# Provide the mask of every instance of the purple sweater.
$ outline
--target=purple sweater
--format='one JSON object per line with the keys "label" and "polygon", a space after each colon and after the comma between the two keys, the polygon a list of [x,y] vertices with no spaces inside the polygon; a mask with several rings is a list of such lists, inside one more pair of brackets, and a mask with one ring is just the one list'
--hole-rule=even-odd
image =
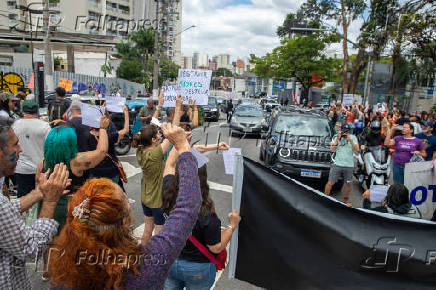
{"label": "purple sweater", "polygon": [[[178,160],[179,164],[179,174],[180,178],[178,198],[175,207],[160,233],[152,237],[148,244],[143,249],[144,259],[139,269],[139,274],[128,273],[126,278],[125,289],[162,289],[172,264],[176,260],[184,246],[196,222],[201,200],[201,193],[198,176],[196,158],[189,152],[185,152],[180,155]],[[68,289],[61,287],[57,287],[54,289]]]}

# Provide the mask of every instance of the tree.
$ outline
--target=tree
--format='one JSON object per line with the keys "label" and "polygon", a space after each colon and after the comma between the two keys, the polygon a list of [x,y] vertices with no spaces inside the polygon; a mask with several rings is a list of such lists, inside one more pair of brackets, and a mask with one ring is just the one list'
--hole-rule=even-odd
{"label": "tree", "polygon": [[233,75],[233,74],[229,69],[225,68],[218,68],[217,70],[212,72],[212,77],[221,77],[219,76],[228,77],[232,77]]}
{"label": "tree", "polygon": [[341,24],[343,32],[343,37],[342,46],[343,50],[342,77],[342,93],[348,93],[348,64],[349,60],[348,49],[348,44],[347,40],[348,36],[348,29],[352,21],[356,20],[364,11],[366,7],[365,0],[309,0],[305,3],[303,3],[300,9],[301,13],[307,17],[321,21],[324,20],[332,19],[336,20],[338,24]]}
{"label": "tree", "polygon": [[119,67],[117,68],[116,73],[117,77],[125,79],[133,82],[142,83],[146,83],[146,77],[143,72],[143,68],[141,62],[140,62],[136,59],[123,59],[121,62]]}
{"label": "tree", "polygon": [[292,29],[294,28],[321,28],[321,25],[319,19],[311,19],[307,17],[300,10],[295,13],[288,13],[282,25],[277,28],[277,35],[281,38],[290,38],[292,34],[298,34],[309,35],[313,33],[312,31],[300,31]]}
{"label": "tree", "polygon": [[106,63],[101,66],[101,72],[103,72],[104,76],[105,78],[107,74],[111,74],[113,70],[113,67],[111,63],[109,62]]}
{"label": "tree", "polygon": [[[261,77],[278,79],[279,80],[287,80],[294,77],[301,83],[303,88],[302,97],[307,101],[309,90],[312,86],[319,85],[320,82],[328,81],[334,79],[340,64],[337,59],[327,58],[323,52],[327,44],[338,40],[335,35],[329,35],[317,33],[310,35],[298,35],[290,39],[284,39],[279,47],[277,47],[270,53],[261,58],[251,55],[250,62],[255,64],[254,72]],[[315,81],[314,77],[321,77]]]}
{"label": "tree", "polygon": [[117,50],[117,53],[113,54],[114,57],[121,59],[128,59],[137,58],[139,55],[138,51],[137,51],[132,42],[128,41],[127,42],[123,41],[119,42],[121,43],[115,45],[115,49]]}
{"label": "tree", "polygon": [[139,53],[141,54],[142,62],[144,68],[144,72],[148,75],[149,67],[149,61],[148,63],[150,53],[153,54],[154,52],[154,34],[153,30],[150,26],[147,30],[141,29],[137,31],[132,33],[129,35],[129,39],[134,43],[134,46]]}
{"label": "tree", "polygon": [[181,67],[168,59],[168,58],[164,56],[162,57],[161,57],[159,62],[160,70],[159,83],[160,87],[166,80],[173,80],[177,79],[178,75],[178,71]]}

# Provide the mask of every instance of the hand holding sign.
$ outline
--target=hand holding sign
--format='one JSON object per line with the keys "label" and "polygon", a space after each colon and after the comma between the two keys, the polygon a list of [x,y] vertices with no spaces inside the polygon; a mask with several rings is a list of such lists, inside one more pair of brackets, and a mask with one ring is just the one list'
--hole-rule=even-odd
{"label": "hand holding sign", "polygon": [[113,96],[107,96],[106,99],[106,107],[109,112],[122,113],[126,102],[126,98]]}
{"label": "hand holding sign", "polygon": [[176,105],[176,100],[179,95],[181,95],[181,93],[180,88],[176,85],[172,85],[174,86],[166,86],[162,87],[162,89],[161,93],[163,96],[164,101],[163,102],[163,107],[175,107]]}
{"label": "hand holding sign", "polygon": [[185,104],[187,104],[189,99],[193,99],[197,105],[207,105],[208,101],[209,91],[212,71],[208,70],[195,70],[179,69],[178,79],[178,83],[181,90],[183,99]]}
{"label": "hand holding sign", "polygon": [[100,128],[100,122],[102,118],[103,115],[105,115],[105,108],[101,106],[89,105],[90,104],[81,103],[82,124],[94,128]]}

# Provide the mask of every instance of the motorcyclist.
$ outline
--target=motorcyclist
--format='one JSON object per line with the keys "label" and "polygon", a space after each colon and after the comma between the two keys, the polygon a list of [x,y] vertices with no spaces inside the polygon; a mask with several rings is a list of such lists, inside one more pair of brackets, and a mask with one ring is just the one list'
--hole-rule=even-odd
{"label": "motorcyclist", "polygon": [[361,150],[365,150],[366,148],[367,147],[383,145],[384,147],[384,141],[385,137],[381,133],[381,122],[377,120],[373,120],[370,125],[369,130],[368,129],[364,131],[362,141]]}

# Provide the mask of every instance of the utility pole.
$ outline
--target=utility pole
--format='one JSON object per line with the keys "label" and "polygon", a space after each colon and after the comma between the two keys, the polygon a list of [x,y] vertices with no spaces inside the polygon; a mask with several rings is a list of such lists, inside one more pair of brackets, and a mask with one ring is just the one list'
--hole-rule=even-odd
{"label": "utility pole", "polygon": [[44,0],[43,21],[43,26],[45,34],[44,41],[44,49],[45,55],[44,59],[45,83],[45,89],[48,91],[54,91],[53,78],[52,57],[50,43],[50,38],[49,15],[49,0]]}
{"label": "utility pole", "polygon": [[156,93],[159,87],[158,78],[159,80],[159,44],[158,40],[159,36],[159,0],[155,0],[156,4],[156,25],[154,33],[154,38],[155,36],[154,43],[154,59],[153,80],[153,94],[157,94]]}

